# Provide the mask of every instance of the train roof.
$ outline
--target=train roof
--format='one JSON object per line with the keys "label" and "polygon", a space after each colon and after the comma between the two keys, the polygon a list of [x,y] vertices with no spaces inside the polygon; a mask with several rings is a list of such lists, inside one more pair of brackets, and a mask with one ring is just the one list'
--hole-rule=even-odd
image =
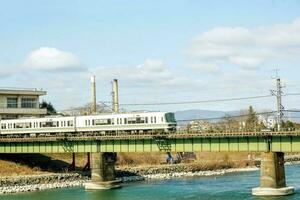
{"label": "train roof", "polygon": [[148,114],[146,115],[153,114],[162,114],[171,113],[169,112],[132,112],[128,113],[102,113],[89,115],[85,115],[77,116],[78,117],[84,117],[99,116],[121,116],[119,117],[126,115],[124,116],[137,115],[143,115]]}
{"label": "train roof", "polygon": [[5,122],[12,123],[21,121],[25,122],[29,122],[34,120],[35,122],[35,120],[42,121],[46,120],[47,122],[47,120],[51,121],[53,119],[64,119],[69,120],[74,119],[74,116],[59,116],[61,117],[56,116],[55,117],[51,117],[37,118],[25,118],[15,119],[11,119],[1,120],[0,122]]}

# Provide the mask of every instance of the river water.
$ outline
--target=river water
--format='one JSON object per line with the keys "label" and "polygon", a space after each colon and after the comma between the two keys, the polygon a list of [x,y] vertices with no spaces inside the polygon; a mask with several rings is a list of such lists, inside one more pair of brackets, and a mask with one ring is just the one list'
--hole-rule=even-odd
{"label": "river water", "polygon": [[287,185],[294,186],[296,191],[294,195],[283,197],[258,198],[251,195],[251,188],[259,186],[259,171],[234,173],[221,176],[189,178],[183,179],[176,179],[157,181],[145,181],[125,184],[123,188],[105,191],[87,192],[82,188],[58,189],[20,194],[4,195],[0,195],[0,200],[32,200],[36,199],[47,200],[113,200],[117,199],[124,200],[135,200],[139,199],[146,200],[170,200],[179,200],[183,199],[188,200],[196,199],[203,200],[237,200],[241,199],[262,200],[300,200],[300,165],[286,166],[286,173]]}

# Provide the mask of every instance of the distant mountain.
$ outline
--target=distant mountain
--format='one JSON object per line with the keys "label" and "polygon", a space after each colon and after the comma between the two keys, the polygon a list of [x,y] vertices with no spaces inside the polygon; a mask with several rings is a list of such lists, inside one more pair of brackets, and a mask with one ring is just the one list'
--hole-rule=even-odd
{"label": "distant mountain", "polygon": [[224,116],[227,113],[223,111],[219,111],[201,110],[182,110],[184,111],[179,111],[175,112],[175,116],[177,120],[197,119],[208,118],[216,118]]}
{"label": "distant mountain", "polygon": [[178,125],[185,125],[189,122],[187,121],[180,121],[183,120],[187,120],[212,118],[220,118],[224,116],[228,113],[227,112],[221,111],[202,110],[182,110],[184,111],[179,111],[175,112],[175,117],[178,123]]}

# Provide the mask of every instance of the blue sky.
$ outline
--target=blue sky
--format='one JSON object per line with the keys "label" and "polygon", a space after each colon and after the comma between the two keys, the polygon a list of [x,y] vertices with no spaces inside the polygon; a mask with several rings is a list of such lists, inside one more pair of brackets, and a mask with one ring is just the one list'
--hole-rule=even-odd
{"label": "blue sky", "polygon": [[[48,91],[47,99],[60,109],[65,109],[71,106],[82,105],[89,101],[89,77],[94,73],[97,77],[97,100],[110,101],[110,80],[118,77],[120,84],[120,100],[124,103],[200,100],[269,94],[275,82],[270,77],[274,74],[273,69],[280,68],[280,74],[286,85],[286,93],[300,91],[299,71],[300,57],[300,1],[198,1],[194,0],[178,1],[63,1],[56,0],[46,1],[12,1],[1,1],[0,14],[0,85],[4,87],[30,87],[43,88]],[[242,109],[251,104],[260,109],[274,109],[274,99],[239,102],[157,107],[139,107],[131,109],[172,110],[194,109],[227,110]],[[298,108],[299,97],[284,98],[286,107]]]}

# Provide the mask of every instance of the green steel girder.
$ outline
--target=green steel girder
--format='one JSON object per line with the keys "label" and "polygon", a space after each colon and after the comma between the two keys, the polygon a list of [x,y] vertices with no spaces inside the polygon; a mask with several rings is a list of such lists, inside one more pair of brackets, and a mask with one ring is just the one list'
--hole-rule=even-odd
{"label": "green steel girder", "polygon": [[73,152],[77,153],[92,152],[157,152],[161,151],[184,152],[265,152],[269,151],[276,152],[300,152],[300,136],[271,136],[267,137],[234,137],[204,138],[176,138],[171,139],[165,138],[140,139],[132,140],[106,140],[84,141],[72,141],[65,139],[65,140],[42,142],[0,142],[0,153],[60,153]]}
{"label": "green steel girder", "polygon": [[72,141],[65,139],[65,140],[42,142],[0,142],[0,153],[59,153],[74,152],[78,153],[85,152],[157,152],[162,151],[185,152],[264,152],[268,151],[279,152],[300,152],[300,136],[274,136],[272,137],[231,137],[209,138],[186,138],[166,139],[162,138],[127,140],[124,139],[120,140],[106,140],[84,141]]}

